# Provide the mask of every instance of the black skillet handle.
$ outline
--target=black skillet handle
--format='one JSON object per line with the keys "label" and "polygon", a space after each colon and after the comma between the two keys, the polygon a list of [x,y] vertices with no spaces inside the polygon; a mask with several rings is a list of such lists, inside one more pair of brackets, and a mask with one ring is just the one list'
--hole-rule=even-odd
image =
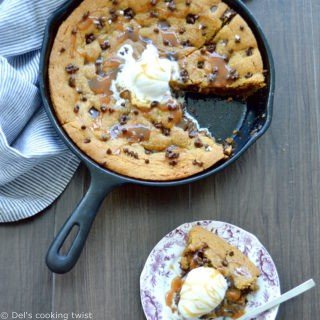
{"label": "black skillet handle", "polygon": [[[98,176],[99,172],[91,171],[91,182],[88,191],[82,199],[74,211],[70,216],[52,243],[48,251],[46,258],[46,263],[49,269],[55,273],[62,274],[71,270],[75,265],[81,254],[93,222],[102,202],[108,193],[112,191],[111,190],[122,183],[113,178],[105,177]],[[59,252],[71,231],[76,226],[78,229],[77,233],[66,255],[63,255]]]}

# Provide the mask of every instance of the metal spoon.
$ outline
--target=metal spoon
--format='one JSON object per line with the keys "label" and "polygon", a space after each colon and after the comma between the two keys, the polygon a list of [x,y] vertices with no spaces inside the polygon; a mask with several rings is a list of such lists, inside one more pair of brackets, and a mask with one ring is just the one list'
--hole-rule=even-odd
{"label": "metal spoon", "polygon": [[237,319],[240,320],[249,320],[254,318],[258,315],[270,309],[279,305],[284,302],[289,300],[313,288],[316,285],[313,279],[311,279],[287,292],[263,305],[250,311],[243,316]]}

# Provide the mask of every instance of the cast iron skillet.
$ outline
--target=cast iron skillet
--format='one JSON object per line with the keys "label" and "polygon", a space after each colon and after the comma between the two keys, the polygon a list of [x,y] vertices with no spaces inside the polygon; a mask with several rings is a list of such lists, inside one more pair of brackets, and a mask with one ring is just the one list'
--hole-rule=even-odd
{"label": "cast iron skillet", "polygon": [[[264,63],[264,67],[267,72],[267,86],[252,96],[245,102],[235,100],[231,102],[215,97],[199,97],[193,94],[187,97],[190,112],[194,114],[201,126],[209,128],[216,138],[224,139],[233,135],[234,129],[240,132],[234,136],[235,146],[234,155],[230,159],[194,176],[176,181],[159,182],[153,181],[144,181],[123,176],[101,167],[84,154],[70,139],[60,125],[55,115],[51,102],[48,81],[48,73],[49,57],[57,31],[60,25],[83,0],[70,0],[55,12],[48,21],[45,33],[40,64],[40,89],[46,111],[56,131],[72,152],[80,158],[89,169],[91,177],[91,183],[88,191],[64,225],[49,249],[46,260],[49,269],[56,273],[66,273],[74,267],[80,255],[92,224],[100,206],[106,195],[116,187],[125,184],[136,184],[146,186],[155,186],[159,187],[176,186],[193,182],[199,180],[222,170],[239,158],[255,141],[265,133],[271,123],[275,80],[275,74],[273,58],[267,41],[259,25],[251,13],[240,0],[223,0],[242,15],[252,29],[257,39]],[[77,233],[66,255],[62,255],[60,251],[71,231],[76,225],[78,229]]]}

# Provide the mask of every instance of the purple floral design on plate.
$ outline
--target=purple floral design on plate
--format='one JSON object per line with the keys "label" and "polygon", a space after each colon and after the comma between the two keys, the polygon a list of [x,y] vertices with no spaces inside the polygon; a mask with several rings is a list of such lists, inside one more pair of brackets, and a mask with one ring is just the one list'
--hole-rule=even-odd
{"label": "purple floral design on plate", "polygon": [[[254,294],[248,296],[248,300],[247,310],[255,308],[280,295],[280,283],[276,267],[271,257],[267,251],[255,236],[236,226],[222,222],[206,220],[189,223],[184,224],[169,233],[157,244],[148,257],[140,278],[141,300],[145,315],[147,320],[184,320],[166,306],[165,297],[170,288],[171,282],[176,276],[180,275],[179,261],[186,244],[187,236],[193,226],[198,225],[218,235],[229,243],[235,246],[246,255],[257,265],[261,272],[261,276],[258,281],[260,289]],[[256,320],[274,320],[279,309],[275,308],[256,318]]]}

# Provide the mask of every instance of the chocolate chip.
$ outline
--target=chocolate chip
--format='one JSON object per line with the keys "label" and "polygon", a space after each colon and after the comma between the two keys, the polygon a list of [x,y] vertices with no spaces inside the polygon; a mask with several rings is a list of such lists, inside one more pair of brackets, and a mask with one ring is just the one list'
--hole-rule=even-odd
{"label": "chocolate chip", "polygon": [[174,1],[170,1],[172,2],[169,2],[168,7],[169,10],[172,11],[176,10],[176,5]]}
{"label": "chocolate chip", "polygon": [[204,65],[204,61],[198,61],[197,66],[199,69],[203,69]]}
{"label": "chocolate chip", "polygon": [[76,105],[73,110],[75,112],[73,113],[78,113],[80,109],[80,106],[78,105]]}
{"label": "chocolate chip", "polygon": [[246,51],[246,55],[248,56],[252,56],[253,52],[254,47],[253,49],[253,47],[249,47]]}
{"label": "chocolate chip", "polygon": [[227,267],[229,264],[227,260],[223,260],[222,263],[223,266]]}
{"label": "chocolate chip", "polygon": [[228,9],[226,10],[221,18],[221,19],[224,23],[231,19],[237,14],[234,10],[230,8],[231,9]]}
{"label": "chocolate chip", "polygon": [[136,159],[139,159],[139,157],[138,153],[134,152],[135,151],[131,151],[127,148],[124,148],[123,150],[125,154],[132,157]]}
{"label": "chocolate chip", "polygon": [[159,34],[160,31],[159,28],[154,28],[153,32],[154,30],[154,33]]}
{"label": "chocolate chip", "polygon": [[105,142],[108,141],[108,137],[107,134],[101,134],[100,139],[101,137],[101,140]]}
{"label": "chocolate chip", "polygon": [[241,25],[240,28],[241,31],[245,31],[243,30],[245,29],[243,25]]}
{"label": "chocolate chip", "polygon": [[179,27],[179,31],[178,29],[179,33],[180,34],[184,34],[186,31],[187,30],[183,27]]}
{"label": "chocolate chip", "polygon": [[158,123],[154,123],[155,128],[162,130],[163,126],[164,125],[160,122],[156,122]]}
{"label": "chocolate chip", "polygon": [[86,44],[89,44],[93,42],[93,40],[94,42],[96,38],[94,34],[92,33],[88,34],[85,35]]}
{"label": "chocolate chip", "polygon": [[239,35],[235,35],[235,41],[236,43],[240,43],[241,41],[241,37]]}
{"label": "chocolate chip", "polygon": [[66,49],[62,47],[59,51],[60,53],[60,54],[65,52],[66,50]]}
{"label": "chocolate chip", "polygon": [[239,72],[238,74],[237,70],[233,69],[232,68],[229,72],[228,76],[226,77],[231,80],[235,80],[239,79]]}
{"label": "chocolate chip", "polygon": [[174,111],[178,108],[177,104],[175,104],[169,103],[167,106],[168,110],[170,111]]}
{"label": "chocolate chip", "polygon": [[175,119],[171,116],[169,116],[167,120],[169,121],[167,122],[171,122]]}
{"label": "chocolate chip", "polygon": [[138,114],[139,116],[139,111],[137,110],[133,110],[133,114],[137,116]]}
{"label": "chocolate chip", "polygon": [[185,6],[190,6],[192,2],[192,0],[186,0],[185,4],[187,5]]}
{"label": "chocolate chip", "polygon": [[157,101],[152,101],[151,104],[151,108],[158,107],[159,106],[159,102]]}
{"label": "chocolate chip", "polygon": [[91,139],[90,138],[86,138],[83,142],[86,144],[90,143],[91,141]]}
{"label": "chocolate chip", "polygon": [[104,40],[100,45],[100,46],[102,50],[106,50],[110,48],[110,42],[108,40]]}
{"label": "chocolate chip", "polygon": [[203,142],[198,138],[196,138],[194,142],[194,146],[197,148],[199,148],[203,147]]}
{"label": "chocolate chip", "polygon": [[163,43],[165,46],[169,46],[170,45],[170,41],[168,40],[164,40]]}
{"label": "chocolate chip", "polygon": [[215,52],[216,48],[216,44],[214,43],[210,43],[206,45],[206,48],[208,52],[213,53]]}
{"label": "chocolate chip", "polygon": [[206,49],[205,48],[201,48],[200,53],[203,55],[207,54],[206,53]]}
{"label": "chocolate chip", "polygon": [[78,67],[70,63],[71,64],[69,64],[65,67],[65,71],[69,74],[73,74],[77,72],[79,69]]}
{"label": "chocolate chip", "polygon": [[90,12],[88,11],[84,13],[82,17],[83,22],[84,21],[87,20],[90,14]]}
{"label": "chocolate chip", "polygon": [[199,133],[195,130],[191,130],[189,133],[189,137],[191,138],[195,138],[198,134]]}
{"label": "chocolate chip", "polygon": [[124,10],[124,15],[127,19],[131,19],[134,18],[135,14],[135,13],[132,8],[128,8]]}
{"label": "chocolate chip", "polygon": [[114,13],[110,15],[109,20],[110,21],[112,22],[110,23],[115,22],[118,20],[118,15],[115,13]]}
{"label": "chocolate chip", "polygon": [[109,156],[110,155],[112,154],[112,151],[109,147],[106,152]]}
{"label": "chocolate chip", "polygon": [[120,94],[120,97],[124,99],[128,99],[126,100],[130,99],[130,91],[128,90],[124,90],[126,91],[122,91]]}
{"label": "chocolate chip", "polygon": [[245,76],[245,78],[249,79],[250,78],[254,75],[250,72],[248,72]]}
{"label": "chocolate chip", "polygon": [[75,28],[73,28],[71,32],[72,35],[76,35],[77,33],[77,29]]}
{"label": "chocolate chip", "polygon": [[87,100],[87,99],[84,95],[81,99],[81,101],[86,102]]}
{"label": "chocolate chip", "polygon": [[175,160],[171,160],[170,162],[169,160],[169,165],[174,166],[175,166],[179,163]]}
{"label": "chocolate chip", "polygon": [[197,159],[193,160],[192,164],[196,166],[203,167],[204,163],[196,160]]}
{"label": "chocolate chip", "polygon": [[225,39],[221,41],[221,43],[224,47],[225,46],[228,44],[228,39]]}
{"label": "chocolate chip", "polygon": [[[105,25],[105,21],[104,18],[100,17],[96,20],[94,20],[94,23],[97,29],[99,30],[103,29]],[[111,17],[111,20],[114,21],[116,21],[112,19],[117,19],[113,17]]]}
{"label": "chocolate chip", "polygon": [[168,128],[162,127],[161,132],[162,130],[162,134],[166,136],[170,136],[170,134],[171,130]]}
{"label": "chocolate chip", "polygon": [[121,116],[119,121],[121,125],[122,125],[126,124],[129,119],[130,118],[126,115],[123,115]]}
{"label": "chocolate chip", "polygon": [[95,65],[97,66],[101,66],[102,62],[103,64],[103,59],[104,58],[100,57],[95,61]]}
{"label": "chocolate chip", "polygon": [[216,81],[217,77],[217,73],[212,73],[208,75],[208,81],[211,83]]}
{"label": "chocolate chip", "polygon": [[225,62],[229,62],[229,57],[226,55],[222,55],[222,57]]}
{"label": "chocolate chip", "polygon": [[199,17],[198,15],[193,14],[189,13],[186,18],[186,22],[189,24],[195,24],[195,23]]}
{"label": "chocolate chip", "polygon": [[95,107],[92,107],[89,109],[89,113],[91,117],[95,119],[96,118],[100,115],[100,113]]}
{"label": "chocolate chip", "polygon": [[150,160],[149,159],[145,159],[145,163],[148,164],[150,163]]}
{"label": "chocolate chip", "polygon": [[166,153],[165,154],[166,158],[171,159],[175,159],[179,158],[179,156],[180,154],[174,150],[176,150],[176,147],[175,146],[171,146],[166,149]]}
{"label": "chocolate chip", "polygon": [[107,106],[104,104],[102,104],[100,108],[100,109],[102,112],[106,112],[107,110]]}
{"label": "chocolate chip", "polygon": [[229,254],[229,256],[234,256],[234,252],[232,251],[230,251]]}
{"label": "chocolate chip", "polygon": [[156,18],[160,15],[154,10],[153,9],[150,13],[150,17],[155,18]]}
{"label": "chocolate chip", "polygon": [[217,5],[213,5],[210,9],[212,13],[216,12],[218,8],[218,6]]}
{"label": "chocolate chip", "polygon": [[177,61],[179,57],[179,54],[176,52],[167,52],[166,57],[167,55],[167,58],[171,61]]}
{"label": "chocolate chip", "polygon": [[163,19],[161,19],[160,21],[159,19],[158,26],[161,30],[168,30],[171,26],[171,25],[167,20]]}
{"label": "chocolate chip", "polygon": [[187,70],[186,69],[182,69],[184,70],[181,70],[180,75],[181,79],[184,83],[188,82],[189,78],[189,74]]}
{"label": "chocolate chip", "polygon": [[84,125],[82,125],[81,128],[82,130],[86,130],[86,126]]}
{"label": "chocolate chip", "polygon": [[71,88],[75,88],[76,86],[76,81],[74,80],[76,80],[74,76],[75,75],[72,75],[69,77],[68,84]]}
{"label": "chocolate chip", "polygon": [[187,47],[191,47],[192,45],[189,39],[185,40],[184,40],[181,42],[182,46]]}

